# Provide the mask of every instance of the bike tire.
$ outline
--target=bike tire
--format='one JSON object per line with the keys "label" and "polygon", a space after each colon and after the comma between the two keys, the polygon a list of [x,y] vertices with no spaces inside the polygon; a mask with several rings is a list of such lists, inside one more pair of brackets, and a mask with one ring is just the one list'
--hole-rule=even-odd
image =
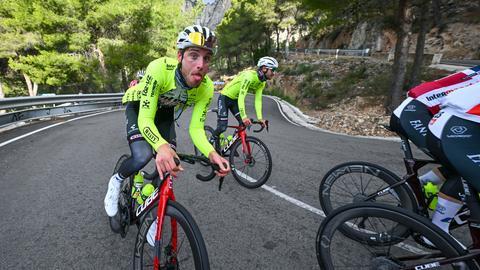
{"label": "bike tire", "polygon": [[[316,254],[320,268],[326,270],[343,268],[358,269],[398,269],[410,265],[420,265],[418,269],[428,269],[421,267],[438,261],[437,256],[441,254],[440,258],[452,258],[467,254],[466,250],[453,238],[431,223],[428,219],[404,209],[378,203],[364,203],[350,204],[337,209],[328,216],[320,225],[316,239]],[[346,226],[352,226],[352,220],[366,218],[370,219],[370,226],[369,231],[375,231],[371,236],[380,238],[362,242],[354,242],[347,236],[343,235],[342,228]],[[399,224],[413,233],[399,241],[392,241],[387,238],[399,236],[395,230]],[[419,244],[413,235],[417,237],[423,236],[435,245],[436,249],[428,249]],[[471,269],[480,269],[477,263],[473,259],[463,262]],[[388,224],[395,224],[389,231]],[[379,245],[379,241],[383,241],[383,245]]]}
{"label": "bike tire", "polygon": [[[185,269],[208,270],[210,269],[209,261],[206,246],[198,226],[189,212],[181,205],[177,202],[169,200],[167,204],[166,211],[163,224],[161,245],[162,255],[160,259],[160,269]],[[157,218],[157,205],[148,210],[142,218],[142,222],[137,235],[135,244],[133,265],[135,270],[146,269],[151,269],[153,265],[153,255],[154,249],[147,241],[147,236],[149,228]],[[165,255],[171,250],[168,245],[162,245],[171,243],[171,237],[170,228],[172,220],[175,220],[179,226],[177,226],[177,241],[179,246],[175,254],[168,254],[168,260],[176,262],[176,264],[167,266],[165,261],[167,260]],[[188,243],[187,250],[182,249]],[[188,255],[185,257],[178,257],[182,255]],[[180,267],[180,262],[183,265]]]}
{"label": "bike tire", "polygon": [[[214,130],[214,128],[210,126],[206,125],[205,124],[204,128],[207,138],[210,142],[210,138],[213,136]],[[201,156],[203,155],[195,145],[194,147],[194,152],[196,156]]]}
{"label": "bike tire", "polygon": [[[350,203],[363,201],[370,195],[375,193],[383,188],[390,186],[401,181],[398,176],[384,167],[371,163],[358,161],[348,162],[337,165],[328,171],[322,179],[319,188],[319,196],[320,204],[323,210],[327,215],[337,208]],[[418,208],[416,200],[410,188],[405,185],[401,185],[392,190],[392,204],[401,206],[414,211]],[[339,201],[332,197],[332,189],[336,188],[333,192],[341,192],[340,199],[349,198],[344,201]],[[341,184],[346,188],[335,187]],[[365,184],[363,178],[367,178],[368,182]],[[352,181],[345,183],[344,179]],[[391,203],[384,200],[381,203]],[[378,182],[371,185],[372,181]],[[374,200],[378,199],[375,196]],[[338,181],[344,181],[341,183]]]}
{"label": "bike tire", "polygon": [[[120,216],[121,204],[119,200],[119,209],[118,213],[114,216],[113,217],[109,217],[109,224],[112,231],[116,233],[120,233],[122,237],[125,237],[126,233],[125,229],[124,231],[125,225],[121,220],[122,219]],[[117,161],[115,166],[114,169],[113,174],[117,173],[122,163],[129,158],[131,156],[127,154],[123,154]],[[121,195],[127,188],[127,194],[129,194],[130,190],[130,181],[123,181],[122,185],[121,186]]]}
{"label": "bike tire", "polygon": [[[242,140],[237,140],[232,146],[230,151],[229,160],[232,170],[232,174],[238,183],[243,186],[250,189],[258,188],[266,183],[270,176],[272,171],[272,160],[270,152],[266,145],[259,139],[251,136],[246,136],[246,143],[250,145],[252,155],[252,159],[247,161],[248,158],[244,155],[242,143]],[[259,163],[265,165],[258,170],[259,166],[255,165]],[[258,174],[254,172],[258,171]]]}
{"label": "bike tire", "polygon": [[[319,193],[320,205],[327,216],[341,206],[351,203],[355,203],[364,202],[369,195],[373,194],[382,189],[399,182],[401,179],[392,172],[387,169],[375,164],[359,161],[361,162],[350,162],[339,164],[326,173],[320,184]],[[408,185],[404,184],[391,190],[380,197],[376,197],[370,202],[380,202],[389,204],[416,212],[418,211],[418,205],[412,191]],[[345,226],[342,232],[353,240],[362,241],[371,236]],[[341,202],[332,198],[332,194],[338,192]],[[368,181],[364,186],[362,176],[368,176]],[[408,235],[410,231],[406,230],[401,234],[403,238]],[[345,184],[344,179],[350,180],[351,186]],[[358,174],[361,177],[357,178]],[[371,184],[372,180],[375,183]]]}

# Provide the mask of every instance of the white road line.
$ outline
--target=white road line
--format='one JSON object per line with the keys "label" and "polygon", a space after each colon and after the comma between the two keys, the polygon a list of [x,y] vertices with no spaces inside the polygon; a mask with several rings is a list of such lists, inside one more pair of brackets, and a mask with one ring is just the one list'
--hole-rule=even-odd
{"label": "white road line", "polygon": [[48,126],[39,129],[22,135],[4,142],[0,143],[0,147],[2,147],[11,143],[29,136],[45,130],[70,122],[90,117],[98,115],[117,111],[123,109],[116,109],[118,110],[114,110],[92,114],[87,115],[67,120],[64,122],[58,123]]}
{"label": "white road line", "polygon": [[281,113],[284,118],[285,119],[292,124],[297,126],[301,126],[300,125],[294,122],[287,117],[283,111],[281,107],[280,103],[277,99],[270,97],[268,98],[270,98],[276,102],[279,112]]}

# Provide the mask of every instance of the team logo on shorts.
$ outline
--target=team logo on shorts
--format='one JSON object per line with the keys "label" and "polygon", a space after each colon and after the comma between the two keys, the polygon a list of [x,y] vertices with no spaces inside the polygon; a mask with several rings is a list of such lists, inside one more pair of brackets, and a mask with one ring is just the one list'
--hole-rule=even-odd
{"label": "team logo on shorts", "polygon": [[408,105],[405,109],[405,111],[414,112],[416,111],[416,106],[412,104]]}
{"label": "team logo on shorts", "polygon": [[464,134],[467,130],[467,128],[463,126],[454,126],[449,129],[455,134],[458,135]]}
{"label": "team logo on shorts", "polygon": [[454,134],[447,134],[447,138],[469,138],[473,135],[468,134],[464,134],[468,129],[464,126],[454,126],[450,128],[450,131]]}

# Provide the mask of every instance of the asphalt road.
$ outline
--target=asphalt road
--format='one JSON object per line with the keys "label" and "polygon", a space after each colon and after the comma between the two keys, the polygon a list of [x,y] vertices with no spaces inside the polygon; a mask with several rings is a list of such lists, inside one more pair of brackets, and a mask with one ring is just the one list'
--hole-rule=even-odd
{"label": "asphalt road", "polygon": [[[130,269],[137,229],[133,226],[125,239],[111,232],[103,206],[106,185],[117,159],[121,154],[129,152],[124,129],[124,111],[115,111],[68,122],[61,120],[42,122],[0,133],[0,144],[24,134],[55,123],[64,123],[0,147],[0,269]],[[191,212],[199,225],[207,245],[212,269],[318,269],[315,252],[315,238],[319,224],[323,218],[315,209],[321,209],[318,200],[318,188],[321,177],[330,168],[339,163],[354,160],[370,161],[384,166],[401,175],[404,171],[400,144],[396,142],[336,135],[312,130],[292,124],[281,115],[275,101],[264,97],[264,114],[271,124],[270,133],[254,134],[267,144],[273,157],[273,171],[265,189],[248,190],[242,187],[229,175],[226,179],[222,191],[218,191],[216,182],[203,183],[194,179],[196,166],[185,165],[186,170],[174,184],[177,200]],[[180,152],[192,152],[193,148],[187,133],[189,112],[185,112],[179,121],[177,132]],[[254,117],[253,100],[250,96],[246,101],[250,115]],[[207,123],[215,126],[214,114],[207,118]],[[280,198],[273,190],[285,195]]]}

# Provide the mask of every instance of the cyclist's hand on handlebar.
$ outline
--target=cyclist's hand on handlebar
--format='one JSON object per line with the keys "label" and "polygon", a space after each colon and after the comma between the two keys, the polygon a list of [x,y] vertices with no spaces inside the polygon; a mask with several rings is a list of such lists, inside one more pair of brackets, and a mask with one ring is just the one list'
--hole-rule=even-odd
{"label": "cyclist's hand on handlebar", "polygon": [[219,155],[216,151],[211,151],[213,152],[210,152],[208,157],[211,163],[217,164],[220,168],[220,170],[215,172],[217,176],[222,177],[226,176],[230,171],[230,165],[228,161]]}
{"label": "cyclist's hand on handlebar", "polygon": [[164,180],[163,179],[166,172],[169,172],[172,176],[176,177],[178,171],[183,171],[183,169],[181,165],[177,166],[174,160],[174,158],[175,158],[179,159],[175,151],[171,148],[169,144],[168,143],[160,146],[157,150],[157,152],[155,160],[156,166],[159,173],[160,179]]}
{"label": "cyclist's hand on handlebar", "polygon": [[248,127],[248,126],[252,125],[252,123],[250,119],[248,118],[246,118],[242,120],[244,125]]}

